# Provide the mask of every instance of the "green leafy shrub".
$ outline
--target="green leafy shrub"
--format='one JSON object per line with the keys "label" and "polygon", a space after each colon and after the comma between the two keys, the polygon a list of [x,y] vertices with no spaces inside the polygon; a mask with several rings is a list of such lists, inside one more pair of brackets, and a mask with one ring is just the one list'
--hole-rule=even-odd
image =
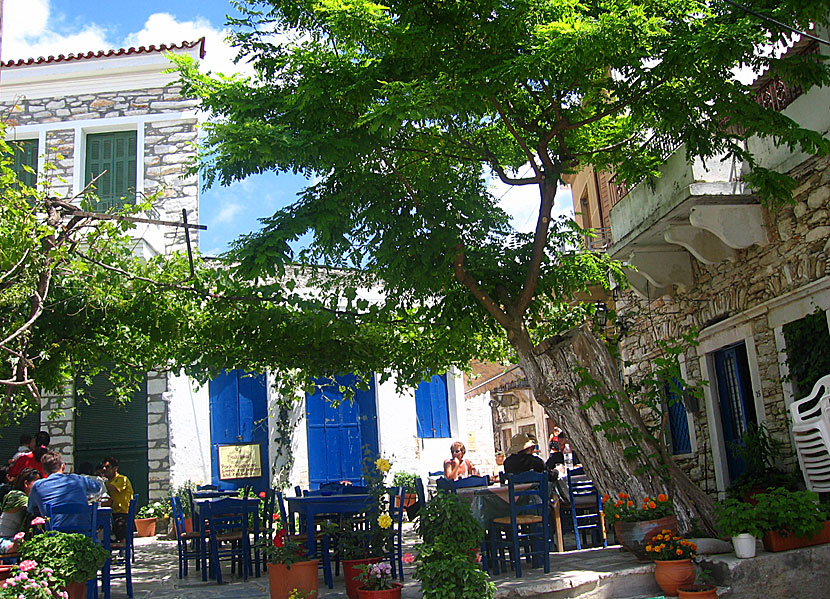
{"label": "green leafy shrub", "polygon": [[398,487],[404,487],[406,493],[416,493],[415,481],[418,476],[418,474],[400,471],[395,473],[393,479],[393,486]]}
{"label": "green leafy shrub", "polygon": [[181,499],[182,510],[185,517],[192,517],[193,511],[188,490],[193,491],[196,489],[195,483],[189,480],[188,480],[178,487],[171,487],[168,491],[166,504],[171,506],[170,498],[176,496]]}
{"label": "green leafy shrub", "polygon": [[73,582],[85,582],[94,578],[108,556],[107,551],[102,547],[83,534],[49,531],[42,534],[36,535],[22,544],[19,550],[21,557],[25,560],[33,560],[42,567],[51,568],[54,572],[55,576],[66,584]]}
{"label": "green leafy shrub", "polygon": [[461,501],[456,494],[440,492],[426,503],[420,513],[416,529],[424,544],[429,545],[437,543],[442,539],[463,548],[467,551],[479,547],[484,535],[484,528],[472,515],[469,505]]}
{"label": "green leafy shrub", "polygon": [[752,504],[731,498],[728,498],[715,504],[715,515],[716,525],[719,533],[729,537],[733,537],[745,533],[749,533],[756,537],[760,537],[764,534],[759,527],[755,508]]}
{"label": "green leafy shrub", "polygon": [[822,523],[829,517],[823,506],[819,503],[818,494],[808,491],[792,491],[779,487],[754,496],[758,501],[754,510],[760,531],[775,531],[783,535],[793,534],[802,537],[810,537],[821,531]]}
{"label": "green leafy shrub", "polygon": [[729,495],[739,499],[757,489],[765,489],[777,487],[783,487],[795,491],[798,486],[798,477],[791,473],[783,471],[775,466],[779,459],[782,448],[782,443],[771,435],[764,424],[757,425],[751,424],[739,441],[731,444],[736,456],[743,460],[746,467],[745,471],[734,481],[728,490]]}

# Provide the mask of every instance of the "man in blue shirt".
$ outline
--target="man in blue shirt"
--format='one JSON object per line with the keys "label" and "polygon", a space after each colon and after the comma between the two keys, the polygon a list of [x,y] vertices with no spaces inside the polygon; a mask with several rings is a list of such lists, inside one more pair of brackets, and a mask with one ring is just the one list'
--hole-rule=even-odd
{"label": "man in blue shirt", "polygon": [[[50,451],[42,456],[41,463],[48,477],[37,481],[32,485],[28,501],[28,509],[31,514],[46,516],[46,504],[56,505],[67,504],[88,504],[88,496],[99,496],[103,491],[103,483],[91,477],[65,473],[65,464],[62,458],[57,452]],[[81,527],[88,524],[85,514],[56,514],[52,526],[58,529],[63,526],[72,527]]]}

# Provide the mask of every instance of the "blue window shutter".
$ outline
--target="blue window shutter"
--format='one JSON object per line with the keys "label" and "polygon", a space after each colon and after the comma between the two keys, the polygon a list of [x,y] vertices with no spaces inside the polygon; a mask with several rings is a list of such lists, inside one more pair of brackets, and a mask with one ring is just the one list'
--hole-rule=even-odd
{"label": "blue window shutter", "polygon": [[432,404],[431,391],[431,382],[422,381],[416,389],[415,394],[416,405],[417,435],[421,438],[433,438]]}
{"label": "blue window shutter", "polygon": [[445,438],[450,437],[448,398],[446,374],[432,376],[431,386],[431,402],[432,416],[434,431],[434,437],[441,438]]}
{"label": "blue window shutter", "polygon": [[673,384],[666,384],[665,388],[667,401],[669,424],[669,429],[672,451],[673,455],[691,453],[691,443],[689,434],[687,414],[683,403],[677,393],[677,389],[682,385],[675,379]]}

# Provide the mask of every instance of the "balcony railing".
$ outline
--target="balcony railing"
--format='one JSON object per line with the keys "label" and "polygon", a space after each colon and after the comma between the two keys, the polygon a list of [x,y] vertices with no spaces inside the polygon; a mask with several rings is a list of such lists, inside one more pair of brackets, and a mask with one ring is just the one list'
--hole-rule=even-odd
{"label": "balcony railing", "polygon": [[586,235],[584,240],[585,246],[588,251],[602,252],[612,245],[611,227],[602,227],[600,228],[592,228],[591,231],[594,235]]}

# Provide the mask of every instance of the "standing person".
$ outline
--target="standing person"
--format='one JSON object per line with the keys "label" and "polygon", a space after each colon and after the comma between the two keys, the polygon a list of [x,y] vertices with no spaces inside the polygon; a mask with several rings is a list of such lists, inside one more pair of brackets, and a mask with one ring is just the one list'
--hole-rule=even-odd
{"label": "standing person", "polygon": [[[46,516],[45,504],[50,503],[54,505],[71,504],[86,504],[88,495],[102,492],[103,484],[97,479],[81,475],[65,473],[66,466],[60,454],[54,451],[47,451],[40,460],[48,477],[37,481],[33,484],[28,500],[29,512],[35,515]],[[59,514],[54,517],[52,525],[58,528],[63,525],[83,527],[86,523],[84,514]]]}
{"label": "standing person", "polygon": [[125,540],[129,505],[134,495],[133,487],[126,476],[118,472],[119,461],[113,457],[103,459],[102,466],[103,475],[106,480],[106,488],[111,500],[113,527],[113,533],[117,541]]}
{"label": "standing person", "polygon": [[549,449],[550,453],[560,452],[559,441],[559,437],[562,433],[561,427],[554,426],[550,435],[549,440]]}
{"label": "standing person", "polygon": [[19,541],[15,540],[14,535],[25,530],[27,523],[27,513],[28,499],[32,486],[41,476],[37,470],[28,468],[23,470],[17,478],[15,484],[15,488],[5,495],[2,501],[2,514],[0,514],[0,553],[13,553],[17,551]]}
{"label": "standing person", "polygon": [[518,473],[531,471],[542,472],[546,472],[546,466],[544,461],[533,454],[537,443],[535,438],[526,433],[518,433],[511,438],[511,444],[508,449],[507,456],[503,465],[505,473]]}
{"label": "standing person", "polygon": [[446,479],[454,481],[474,475],[478,475],[478,472],[469,460],[464,458],[466,451],[464,444],[458,441],[451,444],[451,459],[444,460],[444,474]]}
{"label": "standing person", "polygon": [[49,475],[42,466],[41,461],[42,456],[48,451],[48,446],[51,440],[49,433],[45,431],[40,431],[35,436],[33,443],[34,446],[31,452],[21,455],[11,466],[9,470],[9,475],[16,478],[24,468],[33,468],[39,471],[44,478]]}
{"label": "standing person", "polygon": [[19,440],[19,445],[13,457],[9,460],[9,464],[13,464],[20,456],[30,452],[34,449],[34,436],[25,433],[20,435]]}

